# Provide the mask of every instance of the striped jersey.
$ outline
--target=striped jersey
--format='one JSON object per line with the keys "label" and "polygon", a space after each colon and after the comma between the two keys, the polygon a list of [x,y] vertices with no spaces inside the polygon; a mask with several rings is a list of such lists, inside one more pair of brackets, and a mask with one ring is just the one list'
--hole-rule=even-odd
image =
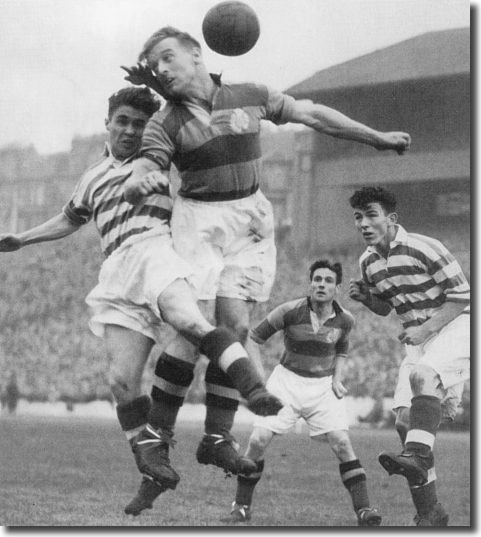
{"label": "striped jersey", "polygon": [[354,323],[352,315],[340,306],[337,302],[333,301],[333,314],[322,325],[319,321],[317,314],[312,310],[310,297],[306,297],[289,301],[277,307],[255,328],[251,332],[251,338],[261,345],[276,332],[283,330],[285,348],[280,362],[284,367],[301,376],[308,377],[325,377],[334,373],[335,357],[347,356],[349,341],[349,334]]}
{"label": "striped jersey", "polygon": [[219,201],[239,199],[251,195],[258,189],[261,164],[260,121],[264,119],[277,124],[287,123],[291,118],[295,100],[291,97],[262,85],[250,84],[225,84],[220,82],[220,76],[210,75],[217,86],[210,112],[198,104],[187,101],[168,101],[165,107],[154,114],[149,121],[143,135],[141,154],[157,163],[162,170],[167,170],[173,162],[178,170],[181,179],[180,196],[203,201]]}
{"label": "striped jersey", "polygon": [[470,288],[459,264],[452,254],[438,240],[418,234],[408,233],[402,226],[398,225],[396,235],[390,246],[387,258],[378,253],[375,247],[369,246],[360,258],[360,266],[363,279],[367,283],[372,294],[389,303],[395,310],[405,328],[422,324],[434,315],[437,309],[447,301],[465,303],[469,312]]}
{"label": "striped jersey", "polygon": [[133,162],[137,155],[132,156],[122,161],[115,159],[107,146],[102,159],[88,169],[83,175],[77,185],[70,199],[63,208],[63,212],[71,223],[78,226],[83,225],[93,219],[99,233],[103,253],[107,257],[122,244],[134,242],[145,232],[155,229],[162,233],[170,233],[169,223],[172,207],[172,200],[170,195],[155,194],[148,197],[145,204],[140,206],[133,206],[124,199],[124,183],[132,172]]}

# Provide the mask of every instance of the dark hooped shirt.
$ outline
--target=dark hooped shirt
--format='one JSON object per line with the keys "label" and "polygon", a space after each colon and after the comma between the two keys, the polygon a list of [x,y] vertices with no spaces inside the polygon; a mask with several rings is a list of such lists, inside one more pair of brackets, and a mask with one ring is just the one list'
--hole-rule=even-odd
{"label": "dark hooped shirt", "polygon": [[261,120],[268,120],[279,125],[289,122],[292,116],[295,100],[291,97],[262,85],[248,83],[238,84],[223,84],[218,76],[211,75],[217,87],[213,100],[211,111],[198,104],[187,101],[168,101],[165,107],[153,115],[144,131],[141,155],[157,163],[162,170],[168,170],[173,161],[182,179],[179,195],[202,201],[225,201],[246,198],[258,190],[261,164],[260,125]]}
{"label": "dark hooped shirt", "polygon": [[353,316],[333,300],[333,315],[326,320],[324,324],[320,324],[317,314],[313,311],[309,297],[289,301],[275,308],[256,328],[251,331],[251,338],[258,343],[262,344],[279,330],[283,330],[285,347],[280,363],[288,369],[301,376],[308,377],[324,377],[333,374],[335,358],[347,356],[349,341],[349,334],[354,323]]}

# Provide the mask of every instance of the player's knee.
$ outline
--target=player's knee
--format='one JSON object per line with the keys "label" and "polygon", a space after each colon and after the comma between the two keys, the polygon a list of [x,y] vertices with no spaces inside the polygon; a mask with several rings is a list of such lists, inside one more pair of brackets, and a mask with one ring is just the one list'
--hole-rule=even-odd
{"label": "player's knee", "polygon": [[120,369],[116,367],[112,367],[109,372],[108,377],[109,386],[112,393],[118,404],[119,403],[126,403],[134,399],[138,394],[133,380]]}
{"label": "player's knee", "polygon": [[412,369],[409,376],[410,385],[414,396],[419,395],[433,395],[437,392],[437,387],[440,381],[439,377],[436,371],[429,366],[424,364],[416,364]]}
{"label": "player's knee", "polygon": [[259,427],[255,427],[253,431],[249,440],[249,449],[254,449],[258,452],[259,451],[263,451],[267,446],[273,434],[269,431]]}
{"label": "player's knee", "polygon": [[351,443],[348,434],[336,435],[328,434],[328,441],[331,448],[334,453],[338,459],[343,460],[352,457],[353,451]]}
{"label": "player's knee", "polygon": [[223,323],[220,324],[231,330],[236,336],[243,346],[247,340],[249,332],[249,328],[248,324],[241,320],[227,324]]}

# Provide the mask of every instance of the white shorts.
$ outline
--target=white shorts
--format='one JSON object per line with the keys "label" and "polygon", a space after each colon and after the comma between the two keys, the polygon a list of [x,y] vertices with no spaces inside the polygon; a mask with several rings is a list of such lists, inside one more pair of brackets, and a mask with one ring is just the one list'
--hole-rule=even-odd
{"label": "white shorts", "polygon": [[409,378],[410,372],[415,364],[426,364],[433,368],[440,376],[445,392],[443,417],[453,417],[449,415],[456,409],[460,401],[465,383],[470,377],[470,314],[461,314],[447,325],[436,335],[423,344],[418,346],[406,345],[406,356],[400,366],[398,381],[394,396],[393,409],[411,406],[412,393]]}
{"label": "white shorts", "polygon": [[91,309],[92,315],[89,326],[94,334],[104,338],[105,325],[110,324],[119,325],[141,333],[159,343],[166,331],[161,328],[163,323],[157,300],[158,296],[172,283],[178,279],[185,279],[193,273],[190,267],[174,250],[170,235],[146,232],[141,239],[117,249],[104,261],[99,274],[99,284],[86,296],[86,302]]}
{"label": "white shorts", "polygon": [[268,391],[279,398],[285,405],[275,416],[257,417],[254,422],[254,427],[263,427],[277,434],[284,434],[294,427],[299,418],[303,418],[308,426],[310,436],[312,437],[339,430],[348,430],[349,423],[344,399],[338,399],[332,389],[332,376],[317,378],[303,377],[291,371],[279,364],[275,367],[266,384]]}
{"label": "white shorts", "polygon": [[275,274],[276,260],[276,251],[274,239],[274,221],[271,203],[258,191],[249,197],[237,200],[216,202],[204,202],[178,196],[175,200],[171,224],[172,235],[177,252],[196,268],[196,273],[191,281],[200,300],[212,300],[218,296],[260,302],[268,300]]}

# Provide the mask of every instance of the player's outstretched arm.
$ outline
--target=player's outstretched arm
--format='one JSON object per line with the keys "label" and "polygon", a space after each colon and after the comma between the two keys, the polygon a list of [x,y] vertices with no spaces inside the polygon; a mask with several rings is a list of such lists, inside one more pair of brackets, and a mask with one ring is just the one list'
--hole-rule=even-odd
{"label": "player's outstretched arm", "polygon": [[134,205],[139,205],[144,203],[144,198],[152,194],[168,194],[169,190],[169,178],[161,172],[158,164],[147,158],[142,157],[134,161],[133,171],[129,178],[125,181],[124,189],[125,197],[128,202]]}
{"label": "player's outstretched arm", "polygon": [[0,252],[8,252],[15,251],[29,244],[59,239],[69,235],[78,230],[79,226],[72,224],[63,213],[61,213],[40,225],[18,234],[0,234]]}
{"label": "player's outstretched arm", "polygon": [[367,283],[363,280],[355,280],[351,279],[349,283],[349,288],[348,293],[350,298],[354,300],[362,303],[373,312],[382,316],[387,316],[392,309],[392,306],[387,302],[370,293]]}
{"label": "player's outstretched arm", "polygon": [[350,140],[369,145],[379,150],[393,150],[401,155],[410,148],[411,138],[408,133],[396,131],[388,132],[380,132],[352,119],[336,110],[323,105],[314,103],[309,100],[300,100],[295,102],[294,111],[291,121],[295,123],[300,123],[310,127],[321,133],[335,137]]}

